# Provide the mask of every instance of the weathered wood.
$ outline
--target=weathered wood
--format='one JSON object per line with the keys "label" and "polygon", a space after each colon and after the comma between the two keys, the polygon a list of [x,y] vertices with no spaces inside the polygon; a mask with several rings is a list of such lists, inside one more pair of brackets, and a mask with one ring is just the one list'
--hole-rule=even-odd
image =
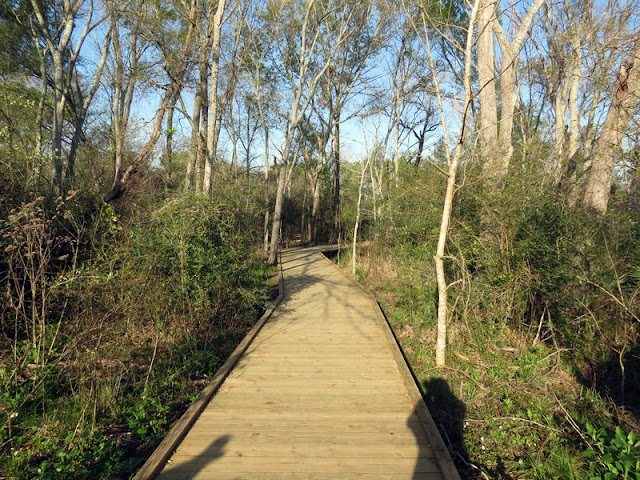
{"label": "weathered wood", "polygon": [[173,426],[164,439],[133,478],[133,480],[145,480],[155,478],[162,469],[172,454],[196,421],[211,399],[234,368],[257,335],[276,309],[284,297],[284,284],[281,269],[279,275],[279,294],[274,303],[273,307],[266,311],[214,376],[210,382],[182,416]]}
{"label": "weathered wood", "polygon": [[[224,472],[216,473],[216,480],[327,480],[327,475],[322,473],[318,474],[308,473],[294,473],[286,472],[274,473],[254,472],[243,474]],[[408,477],[406,473],[394,474],[373,474],[331,473],[331,480],[404,480]],[[175,472],[169,473],[167,472],[162,475],[163,480],[206,480],[210,478],[209,473],[205,472],[196,473],[190,472]],[[414,473],[411,477],[412,480],[440,480],[442,477],[440,473]]]}
{"label": "weathered wood", "polygon": [[[418,387],[418,382],[410,367],[390,324],[372,293],[354,279],[347,277],[345,273],[340,270],[342,274],[360,288],[371,300],[377,306],[376,317],[378,322],[382,325],[390,347],[411,398],[415,411],[421,420],[425,432],[431,443],[435,457],[440,467],[445,480],[462,480],[451,458],[450,454],[428,409],[421,392]],[[337,269],[329,259],[324,259]]]}
{"label": "weathered wood", "polygon": [[284,251],[282,266],[286,283],[285,299],[242,356],[167,463],[159,478],[166,479],[270,479],[325,478],[414,479],[434,480],[457,478],[442,474],[442,454],[432,447],[434,433],[425,428],[424,414],[407,380],[408,367],[402,367],[389,337],[388,325],[377,316],[382,314],[368,294],[312,249]]}
{"label": "weathered wood", "polygon": [[280,455],[276,457],[262,456],[251,457],[223,455],[211,457],[205,456],[184,456],[176,453],[173,458],[175,465],[169,464],[166,471],[211,472],[213,478],[216,473],[223,472],[245,473],[250,472],[275,473],[285,473],[294,472],[315,473],[322,472],[327,474],[356,472],[361,473],[404,473],[411,475],[417,471],[427,473],[437,473],[439,468],[432,458],[402,458],[391,456],[347,458],[323,457],[316,457],[301,459],[296,457]]}

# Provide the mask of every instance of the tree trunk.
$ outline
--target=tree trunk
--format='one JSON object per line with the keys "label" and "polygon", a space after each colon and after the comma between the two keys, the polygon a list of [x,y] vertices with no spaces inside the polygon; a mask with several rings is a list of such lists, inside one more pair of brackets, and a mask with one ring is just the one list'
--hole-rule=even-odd
{"label": "tree trunk", "polygon": [[498,135],[497,125],[498,121],[497,112],[495,80],[495,61],[493,24],[497,6],[497,0],[481,0],[478,13],[477,68],[478,73],[480,114],[479,132],[480,152],[484,172],[489,178],[495,175],[497,170],[501,170],[496,164],[496,151]]}
{"label": "tree trunk", "polygon": [[333,230],[332,241],[339,240],[341,227],[341,206],[340,183],[340,169],[341,165],[340,152],[340,113],[338,110],[334,119],[333,145],[334,163],[333,198],[334,232]]}
{"label": "tree trunk", "polygon": [[356,274],[356,263],[357,243],[361,212],[362,195],[363,187],[366,176],[367,170],[375,153],[370,153],[368,156],[363,168],[359,184],[358,193],[358,197],[356,209],[356,216],[355,220],[352,244],[352,274],[355,278]]}
{"label": "tree trunk", "polygon": [[[207,82],[205,81],[203,85],[201,109],[200,143],[200,149],[198,159],[196,177],[196,191],[200,193],[204,194],[204,182],[207,157],[207,150],[209,123],[209,109],[207,100],[209,89]],[[208,71],[208,63],[206,68]]]}
{"label": "tree trunk", "polygon": [[220,48],[221,38],[222,18],[225,7],[225,0],[218,0],[215,13],[211,15],[211,20],[212,56],[210,77],[209,102],[209,121],[207,131],[207,139],[206,160],[204,172],[203,192],[206,196],[211,194],[213,166],[217,152],[217,135],[214,133],[217,126],[219,104],[218,103],[217,92],[219,72]]}
{"label": "tree trunk", "polygon": [[500,80],[501,112],[500,119],[498,125],[498,143],[497,158],[494,158],[495,162],[495,175],[502,177],[506,176],[513,153],[512,139],[515,107],[519,97],[519,93],[516,86],[516,72],[518,61],[517,52],[512,52],[510,44],[502,45],[502,52],[503,56]]}
{"label": "tree trunk", "polygon": [[[268,263],[271,265],[275,265],[277,261],[277,255],[279,250],[281,222],[282,218],[282,210],[284,202],[284,197],[288,163],[287,162],[287,158],[289,154],[292,139],[287,138],[286,143],[281,162],[276,195],[276,200],[274,208],[272,225],[271,242],[268,259]],[[293,137],[291,131],[287,137]]]}
{"label": "tree trunk", "polygon": [[609,199],[614,168],[621,156],[621,144],[630,121],[634,109],[638,102],[640,90],[640,38],[635,43],[632,55],[621,64],[615,85],[615,93],[597,146],[596,153],[589,175],[583,202],[585,208],[593,210],[598,216],[602,216],[606,213]]}
{"label": "tree trunk", "polygon": [[166,182],[165,187],[167,191],[171,188],[173,145],[173,119],[177,98],[174,98],[168,109],[166,128],[166,139],[165,166]]}
{"label": "tree trunk", "polygon": [[[471,11],[467,32],[465,55],[465,63],[463,79],[464,89],[463,113],[460,132],[454,154],[448,166],[447,183],[437,247],[434,259],[438,292],[437,333],[436,346],[436,365],[444,367],[446,356],[446,343],[448,312],[448,285],[446,279],[444,260],[455,191],[456,178],[466,134],[466,126],[469,109],[472,102],[471,87],[471,61],[473,42],[473,33],[479,6],[482,0],[476,0]],[[432,76],[438,92],[440,91],[436,72],[431,62]],[[441,113],[444,123],[444,109]],[[479,29],[479,35],[483,31]]]}
{"label": "tree trunk", "polygon": [[201,123],[203,110],[207,96],[207,73],[208,69],[207,64],[207,48],[202,45],[202,39],[199,46],[199,60],[198,65],[199,73],[196,84],[194,103],[193,108],[191,141],[190,152],[185,181],[185,191],[193,190],[200,191],[201,184],[199,172],[204,170],[198,168],[203,148],[203,132]]}
{"label": "tree trunk", "polygon": [[261,112],[261,121],[263,125],[265,138],[264,169],[263,191],[264,211],[263,237],[264,249],[265,254],[268,253],[269,247],[269,212],[270,208],[269,195],[269,184],[268,186],[269,178],[269,132]]}
{"label": "tree trunk", "polygon": [[[53,184],[56,192],[60,193],[62,179],[63,165],[62,138],[63,134],[64,111],[66,106],[66,90],[64,84],[64,75],[63,71],[62,60],[54,60],[54,90],[52,136],[53,177]],[[55,59],[60,54],[52,55]]]}
{"label": "tree trunk", "polygon": [[[478,74],[480,86],[480,144],[483,161],[483,170],[487,179],[501,179],[507,174],[513,150],[512,142],[513,116],[519,93],[516,88],[516,71],[519,52],[537,13],[546,0],[537,0],[530,6],[522,20],[515,38],[509,41],[496,15],[498,0],[483,0],[479,11],[478,30]],[[498,36],[502,53],[502,60],[500,70],[500,89],[501,111],[500,119],[498,123],[495,83],[495,74],[493,38],[495,32]]]}

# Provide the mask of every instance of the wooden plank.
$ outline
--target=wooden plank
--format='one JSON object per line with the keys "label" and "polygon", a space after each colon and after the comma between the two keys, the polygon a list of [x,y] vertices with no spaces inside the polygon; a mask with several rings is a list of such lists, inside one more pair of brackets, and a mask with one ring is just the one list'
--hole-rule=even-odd
{"label": "wooden plank", "polygon": [[337,365],[332,368],[325,368],[321,366],[284,365],[278,362],[271,365],[264,365],[254,366],[248,370],[244,368],[236,367],[228,378],[242,378],[277,379],[281,380],[302,378],[306,379],[311,376],[315,379],[327,379],[336,378],[337,374],[359,381],[376,381],[381,378],[396,376],[398,375],[398,370],[394,368],[373,368],[363,369],[359,368],[347,369],[343,366]]}
{"label": "wooden plank", "polygon": [[256,444],[276,444],[285,442],[300,443],[313,443],[319,445],[345,445],[362,444],[387,446],[392,445],[401,445],[409,447],[416,444],[425,445],[430,445],[424,433],[409,434],[392,432],[380,434],[373,434],[369,432],[307,432],[295,430],[280,432],[267,433],[262,431],[248,432],[239,432],[235,430],[216,430],[214,425],[206,431],[192,430],[183,441],[209,445],[211,439],[218,435],[222,436],[227,435],[233,437],[234,441]]}
{"label": "wooden plank", "polygon": [[[281,472],[277,473],[249,472],[241,473],[220,472],[215,475],[216,480],[327,480],[326,474],[306,473],[299,473]],[[363,474],[361,473],[333,473],[330,480],[407,480],[407,474],[403,473],[398,474],[390,473]],[[169,472],[167,471],[162,473],[160,478],[164,480],[210,480],[212,476],[207,472],[185,472],[175,471]],[[412,480],[442,480],[441,473],[414,473],[411,477]]]}
{"label": "wooden plank", "polygon": [[382,421],[393,420],[404,415],[406,419],[413,418],[412,407],[392,408],[386,409],[382,406],[362,408],[354,410],[345,410],[341,407],[337,406],[331,409],[307,409],[301,406],[294,409],[287,406],[284,407],[274,408],[257,411],[251,408],[217,408],[203,412],[200,418],[204,421],[217,419],[232,418],[237,420],[271,418],[277,419],[292,418],[299,418],[302,420],[309,418],[315,418],[330,419],[334,421],[357,421],[369,419],[374,415]]}
{"label": "wooden plank", "polygon": [[382,381],[362,380],[357,381],[332,378],[320,379],[316,378],[314,386],[309,386],[309,383],[297,379],[277,377],[273,379],[255,378],[240,378],[235,379],[224,387],[224,392],[243,392],[245,395],[247,391],[270,394],[280,394],[295,393],[315,395],[319,388],[326,390],[321,393],[328,396],[338,396],[354,392],[363,396],[373,396],[381,392],[401,392],[405,385],[391,379]]}
{"label": "wooden plank", "polygon": [[[234,421],[226,419],[202,423],[207,427],[202,429],[209,437],[215,433],[222,434],[231,430],[239,432],[265,432],[271,434],[285,432],[291,432],[296,430],[304,434],[315,433],[337,434],[342,433],[361,433],[370,434],[381,433],[385,435],[397,435],[412,434],[416,437],[416,432],[421,432],[420,422],[418,418],[404,422],[398,421],[388,421],[384,422],[371,420],[362,420],[355,422],[346,422],[334,423],[319,419],[282,419],[276,422],[269,419],[251,419]],[[197,431],[192,429],[190,433]]]}
{"label": "wooden plank", "polygon": [[168,471],[176,470],[217,473],[222,472],[234,472],[238,473],[259,471],[265,473],[283,473],[308,472],[329,474],[354,472],[359,473],[403,473],[412,474],[417,471],[427,473],[436,473],[440,470],[436,462],[431,458],[426,457],[410,458],[379,457],[363,458],[339,458],[323,457],[307,458],[303,461],[295,457],[280,457],[276,459],[269,457],[244,457],[222,456],[215,457],[174,455],[171,462],[167,467]]}
{"label": "wooden plank", "polygon": [[353,410],[360,410],[370,412],[376,409],[404,413],[410,413],[412,409],[407,398],[394,395],[375,396],[369,395],[350,396],[344,395],[325,395],[315,394],[301,395],[292,390],[276,394],[267,395],[257,392],[250,395],[230,393],[223,395],[219,395],[216,399],[216,408],[226,408],[230,409],[250,407],[271,411],[283,409],[298,409],[312,413],[318,411],[331,411],[336,409]]}
{"label": "wooden plank", "polygon": [[386,328],[384,330],[393,354],[401,374],[403,377],[416,412],[422,421],[427,435],[433,447],[435,456],[441,469],[445,480],[461,480],[460,476],[452,460],[448,450],[432,417],[417,385],[417,381],[413,373],[409,367],[408,362],[393,331],[377,301],[372,293],[355,280],[347,276],[328,259],[325,260],[349,279],[371,298],[372,302],[377,306],[378,313],[377,318],[380,324]]}
{"label": "wooden plank", "polygon": [[168,460],[173,452],[185,436],[229,374],[256,337],[260,330],[265,325],[284,297],[284,285],[282,271],[280,269],[279,280],[279,294],[275,301],[274,306],[264,313],[259,320],[216,373],[210,382],[197,399],[193,402],[182,416],[173,426],[160,444],[133,478],[133,480],[147,480],[156,477]]}
{"label": "wooden plank", "polygon": [[[337,458],[378,458],[383,457],[406,458],[414,458],[431,453],[429,446],[416,443],[405,445],[389,445],[372,443],[344,444],[293,443],[289,442],[260,444],[254,442],[240,443],[233,439],[226,445],[224,455],[234,457],[276,457],[297,458],[303,461],[310,458],[324,457]],[[208,447],[205,443],[184,440],[173,460],[175,465],[181,457],[194,457],[199,456],[206,457]]]}

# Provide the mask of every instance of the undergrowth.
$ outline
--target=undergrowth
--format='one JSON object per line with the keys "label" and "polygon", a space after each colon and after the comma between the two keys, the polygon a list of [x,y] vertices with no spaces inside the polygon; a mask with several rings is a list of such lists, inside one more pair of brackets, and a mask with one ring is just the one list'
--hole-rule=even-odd
{"label": "undergrowth", "polygon": [[[469,185],[459,193],[447,255],[450,313],[446,367],[437,368],[434,361],[437,298],[433,262],[439,219],[437,215],[411,215],[416,201],[406,196],[407,188],[399,188],[403,196],[389,199],[387,223],[383,222],[368,246],[360,248],[357,260],[357,278],[375,293],[387,315],[422,388],[426,401],[464,479],[587,479],[640,478],[640,417],[638,359],[640,232],[634,213],[618,204],[603,222],[594,219],[578,208],[568,207],[549,190],[531,188],[526,179],[513,180],[501,195],[483,193],[481,185]],[[424,188],[421,202],[439,204],[437,191]],[[349,254],[341,256],[345,266],[351,262]]]}
{"label": "undergrowth", "polygon": [[126,478],[133,474],[244,336],[267,305],[271,272],[254,250],[256,236],[246,226],[255,213],[248,201],[243,209],[234,204],[234,198],[220,195],[217,201],[203,198],[177,197],[151,204],[133,214],[121,214],[93,198],[74,193],[60,199],[35,198],[14,208],[0,228],[3,304],[0,327],[0,476],[19,479]]}

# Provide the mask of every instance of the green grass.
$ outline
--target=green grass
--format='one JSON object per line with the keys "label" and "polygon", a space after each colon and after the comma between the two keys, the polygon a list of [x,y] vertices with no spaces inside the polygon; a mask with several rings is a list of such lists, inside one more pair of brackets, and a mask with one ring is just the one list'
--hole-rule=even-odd
{"label": "green grass", "polygon": [[[435,333],[434,284],[415,272],[427,267],[407,254],[373,245],[375,252],[364,252],[358,259],[362,283],[375,292],[425,393],[425,398],[437,424],[447,432],[445,437],[463,478],[542,479],[561,479],[606,478],[606,469],[621,458],[620,449],[613,451],[611,457],[601,454],[605,461],[600,467],[584,454],[590,449],[588,427],[592,422],[607,432],[601,443],[611,452],[611,433],[622,422],[625,432],[639,427],[634,417],[618,407],[612,399],[580,384],[577,378],[573,352],[555,346],[552,341],[534,343],[535,328],[515,328],[498,316],[493,318],[470,315],[465,318],[454,317],[450,324],[446,368],[437,368],[434,364]],[[480,311],[493,304],[491,299],[479,299]],[[632,452],[640,452],[640,447],[630,446]]]}

